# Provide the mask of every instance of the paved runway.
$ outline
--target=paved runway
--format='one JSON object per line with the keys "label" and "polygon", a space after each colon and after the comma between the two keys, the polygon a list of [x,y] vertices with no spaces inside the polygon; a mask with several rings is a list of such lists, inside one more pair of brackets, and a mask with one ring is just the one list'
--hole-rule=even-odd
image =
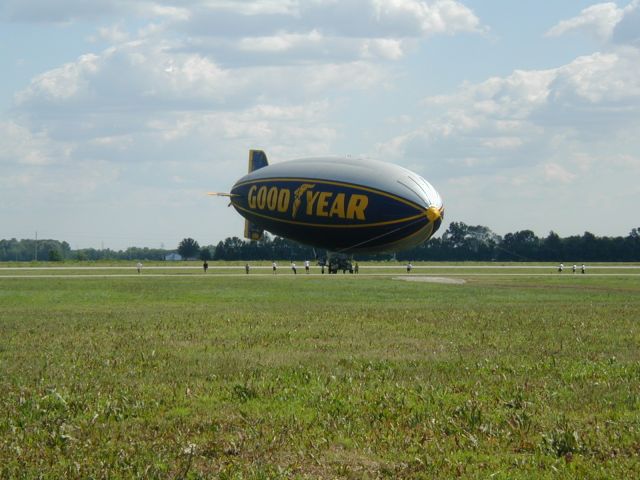
{"label": "paved runway", "polygon": [[[139,275],[134,267],[0,267],[0,279],[55,279],[120,278],[152,278],[165,277],[188,279],[200,278],[243,277],[300,278],[321,278],[398,277],[425,277],[436,278],[444,276],[451,277],[552,277],[585,278],[592,276],[605,277],[640,277],[640,266],[590,266],[586,274],[574,273],[570,270],[558,274],[556,267],[540,266],[461,266],[457,265],[445,266],[414,266],[412,273],[406,273],[405,266],[381,266],[369,265],[360,267],[360,274],[339,273],[334,275],[321,274],[318,267],[313,267],[311,274],[306,274],[303,269],[298,268],[298,275],[294,274],[288,266],[279,267],[277,275],[272,274],[270,266],[259,266],[251,267],[251,272],[246,274],[243,267],[235,266],[209,267],[209,272],[204,274],[201,267],[182,266],[170,267],[145,267]],[[491,272],[476,272],[484,269],[499,270]],[[518,269],[523,270],[536,270],[525,272],[513,272]],[[61,271],[66,272],[53,274],[52,271]],[[428,274],[428,270],[439,270]],[[16,273],[27,271],[32,273]],[[547,272],[540,272],[541,268]]]}
{"label": "paved runway", "polygon": [[[531,269],[557,271],[557,265],[443,265],[413,265],[412,270],[450,269],[463,270],[494,269],[516,270]],[[136,265],[131,266],[61,266],[33,267],[29,266],[19,267],[0,267],[0,273],[7,271],[57,271],[78,270],[82,271],[97,270],[136,270]],[[202,266],[157,266],[143,266],[143,271],[152,270],[183,270],[202,271]],[[626,270],[636,270],[640,273],[640,265],[595,265],[588,267],[588,271],[605,269]],[[403,270],[407,267],[404,263],[396,265],[361,265],[360,270],[375,270],[384,269]],[[209,270],[244,270],[244,266],[238,265],[230,265],[226,266],[209,266]],[[262,269],[271,270],[271,265],[251,266],[251,270]],[[290,268],[288,264],[281,264],[277,267],[279,272]],[[572,274],[570,266],[565,266],[564,274]],[[319,270],[319,266],[313,266],[312,269]],[[298,265],[299,270],[305,268]]]}

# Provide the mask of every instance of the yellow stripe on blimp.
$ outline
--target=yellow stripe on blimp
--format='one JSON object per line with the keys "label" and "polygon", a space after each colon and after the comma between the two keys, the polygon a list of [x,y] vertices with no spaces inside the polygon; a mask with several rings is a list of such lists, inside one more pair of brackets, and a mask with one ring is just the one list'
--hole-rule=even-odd
{"label": "yellow stripe on blimp", "polygon": [[416,215],[399,219],[381,222],[362,224],[344,224],[340,225],[332,224],[322,224],[293,220],[289,220],[258,213],[252,210],[237,205],[232,198],[232,202],[235,208],[242,211],[258,217],[273,221],[295,225],[316,227],[329,228],[362,228],[375,227],[396,224],[409,221],[416,220],[422,217],[426,219],[426,215],[422,212]]}
{"label": "yellow stripe on blimp", "polygon": [[423,214],[424,208],[415,203],[390,193],[369,187],[365,187],[360,185],[343,182],[332,181],[309,178],[267,178],[261,179],[249,180],[241,183],[237,183],[233,188],[256,183],[275,182],[294,182],[317,183],[329,185],[353,188],[387,197],[395,200],[417,209]]}

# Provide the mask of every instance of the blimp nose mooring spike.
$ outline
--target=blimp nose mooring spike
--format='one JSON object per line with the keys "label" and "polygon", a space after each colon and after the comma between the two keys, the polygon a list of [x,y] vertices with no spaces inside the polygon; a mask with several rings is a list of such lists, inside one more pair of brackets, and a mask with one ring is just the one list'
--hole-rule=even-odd
{"label": "blimp nose mooring spike", "polygon": [[442,215],[441,210],[434,206],[430,206],[426,211],[426,215],[430,222],[434,222],[442,217]]}

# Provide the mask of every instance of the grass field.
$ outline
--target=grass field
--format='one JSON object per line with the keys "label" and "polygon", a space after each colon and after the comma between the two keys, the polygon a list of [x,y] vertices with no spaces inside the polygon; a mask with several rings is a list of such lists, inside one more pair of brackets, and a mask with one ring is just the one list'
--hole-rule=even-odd
{"label": "grass field", "polygon": [[361,275],[293,275],[284,267],[279,275],[224,275],[238,270],[170,271],[154,277],[146,267],[141,276],[110,276],[133,271],[127,268],[84,272],[87,276],[69,279],[62,270],[47,278],[18,277],[50,272],[0,269],[0,478],[639,478],[640,470],[640,271],[601,268],[584,275],[533,269],[418,269],[414,272],[465,279],[464,285],[396,281],[403,270],[364,268]]}

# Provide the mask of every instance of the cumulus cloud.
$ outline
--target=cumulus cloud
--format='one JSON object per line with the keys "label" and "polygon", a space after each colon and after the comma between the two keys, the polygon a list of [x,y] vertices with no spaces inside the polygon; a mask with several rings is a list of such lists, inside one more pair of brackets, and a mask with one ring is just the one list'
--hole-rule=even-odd
{"label": "cumulus cloud", "polygon": [[[178,0],[107,0],[96,3],[83,0],[9,0],[0,10],[0,18],[10,21],[64,23],[103,19],[112,20],[110,26],[100,26],[90,40],[102,40],[118,45],[135,37],[166,40],[168,35],[178,39],[172,47],[177,51],[196,53],[209,57],[219,64],[231,66],[349,62],[357,60],[399,60],[415,40],[435,35],[469,32],[479,33],[487,30],[472,10],[456,0],[319,0],[253,1],[196,0],[187,4]],[[123,19],[133,17],[147,23],[136,32],[126,32]]]}
{"label": "cumulus cloud", "polygon": [[549,87],[553,102],[557,104],[571,104],[576,106],[587,105],[604,111],[622,106],[637,111],[640,97],[640,50],[633,48],[627,48],[605,53],[595,53],[591,55],[580,57],[566,66],[555,70],[554,83]]}
{"label": "cumulus cloud", "polygon": [[543,168],[545,179],[549,180],[553,182],[569,183],[575,179],[576,175],[568,171],[562,166],[555,163],[548,163],[543,166]]}
{"label": "cumulus cloud", "polygon": [[[602,215],[601,230],[620,228],[622,217],[633,212],[638,189],[633,179],[640,175],[640,73],[640,49],[626,45],[580,57],[561,67],[543,70],[517,70],[507,76],[490,78],[480,83],[467,83],[451,94],[428,97],[423,102],[425,116],[406,132],[378,144],[378,156],[405,164],[433,181],[448,201],[448,213],[455,217],[512,231],[516,228],[551,228],[562,231],[561,216],[589,228],[592,213],[607,208],[620,216]],[[493,209],[483,209],[485,205],[500,205],[501,218],[492,217]]]}
{"label": "cumulus cloud", "polygon": [[398,0],[382,2],[378,0],[305,0],[285,4],[285,8],[257,8],[257,4],[249,3],[250,8],[241,2],[194,3],[186,16],[166,20],[163,28],[184,35],[183,45],[176,45],[176,49],[212,57],[221,65],[230,66],[299,64],[386,60],[394,61],[401,59],[417,40],[435,35],[469,32],[480,33],[486,30],[472,10],[454,0],[419,1],[415,0]]}
{"label": "cumulus cloud", "polygon": [[[125,2],[113,0],[101,3],[103,10],[122,14],[142,11],[159,21],[134,34],[126,31],[123,21],[99,27],[94,38],[111,42],[113,46],[99,53],[90,53],[35,77],[29,86],[15,95],[18,109],[33,111],[37,109],[124,109],[232,109],[243,108],[263,99],[295,103],[308,96],[332,89],[344,90],[355,84],[360,88],[383,84],[391,78],[379,61],[395,61],[403,58],[413,39],[434,34],[483,31],[483,27],[471,10],[455,0],[420,1],[416,0],[373,0],[262,2],[195,1],[188,8],[182,3],[149,0]],[[84,15],[86,2],[78,0],[54,0],[58,19]],[[27,12],[36,11],[41,4],[36,0],[24,2],[9,2],[3,11],[12,13],[11,18],[29,19]],[[230,26],[242,28],[233,32],[226,31]],[[46,8],[38,14],[46,18]],[[354,14],[363,21],[353,22]],[[243,29],[247,25],[259,27]]]}
{"label": "cumulus cloud", "polygon": [[561,21],[547,32],[547,36],[559,36],[574,30],[585,30],[594,35],[601,40],[607,40],[611,35],[615,26],[623,18],[623,10],[617,7],[616,3],[610,2],[590,6],[582,11],[579,16],[566,20]]}
{"label": "cumulus cloud", "polygon": [[613,32],[612,39],[614,43],[632,45],[640,48],[640,0],[634,0],[624,10],[623,18],[617,23]]}
{"label": "cumulus cloud", "polygon": [[[483,30],[479,20],[469,8],[454,0],[421,1],[417,0],[346,0],[338,2],[332,0],[301,2],[299,10],[302,24],[319,24],[324,31],[343,36],[380,37],[419,37],[437,34],[463,32],[479,32]],[[353,18],[358,18],[359,22],[352,22]]]}
{"label": "cumulus cloud", "polygon": [[48,151],[48,140],[44,134],[35,134],[23,126],[13,121],[8,121],[4,122],[0,122],[0,163],[5,169],[12,165],[44,165],[53,161]]}
{"label": "cumulus cloud", "polygon": [[99,27],[97,35],[92,36],[88,39],[93,42],[100,40],[106,41],[110,44],[119,44],[128,41],[130,37],[128,33],[124,30],[123,25],[120,23],[107,27]]}
{"label": "cumulus cloud", "polygon": [[[428,2],[400,1],[385,3],[372,1],[246,2],[204,1],[185,6],[181,1],[106,1],[93,10],[79,0],[59,0],[45,5],[34,1],[5,3],[0,14],[4,20],[71,23],[105,14],[108,24],[98,25],[91,40],[110,43],[110,47],[84,55],[38,75],[14,95],[13,119],[1,124],[0,161],[6,166],[4,179],[15,179],[14,187],[39,184],[49,201],[64,199],[68,185],[80,180],[78,171],[86,177],[84,193],[107,191],[114,181],[127,197],[127,185],[134,185],[132,192],[145,185],[146,201],[165,206],[166,182],[172,182],[184,192],[204,190],[203,178],[209,179],[206,189],[225,189],[237,177],[238,155],[251,147],[267,146],[272,161],[308,155],[332,154],[342,126],[329,117],[353,92],[390,85],[393,76],[384,63],[401,59],[413,38],[445,33],[482,30],[476,17],[465,7],[451,0]],[[366,16],[366,26],[359,33],[351,30],[352,18],[337,18],[351,11]],[[122,16],[137,16],[142,22],[121,21]],[[228,37],[228,26],[239,27]],[[322,9],[325,16],[313,17]],[[76,172],[65,177],[65,170]]]}
{"label": "cumulus cloud", "polygon": [[[374,137],[380,144],[367,154],[400,163],[432,179],[446,199],[449,217],[494,226],[496,221],[482,204],[502,205],[501,214],[514,228],[548,224],[543,207],[522,213],[522,205],[569,205],[578,216],[589,206],[607,203],[599,182],[632,182],[640,173],[640,53],[640,0],[619,7],[611,2],[594,5],[551,28],[546,35],[558,37],[574,31],[588,32],[603,42],[601,52],[585,55],[557,68],[518,71],[463,85],[417,102],[408,91],[395,96],[412,67],[410,54],[424,50],[421,43],[436,35],[481,34],[489,30],[463,1],[447,0],[153,0],[7,0],[0,5],[0,21],[64,23],[63,32],[78,24],[81,39],[87,39],[87,26],[93,30],[87,52],[40,73],[15,94],[13,108],[0,121],[1,204],[36,186],[41,208],[68,202],[70,189],[77,203],[100,205],[101,211],[121,212],[133,209],[148,217],[159,210],[181,220],[181,214],[171,209],[199,207],[202,191],[227,189],[245,167],[247,149],[265,147],[272,162],[289,158],[338,153],[341,147],[355,145],[344,137],[354,135],[366,150]],[[348,117],[385,115],[389,121],[377,130]],[[359,107],[386,95],[377,110]],[[594,195],[582,199],[572,187],[577,184]],[[224,222],[242,221],[224,210]],[[109,226],[114,229],[131,229],[131,222]],[[187,218],[181,226],[187,230],[195,223]]]}
{"label": "cumulus cloud", "polygon": [[471,10],[459,2],[446,0],[437,1],[431,4],[409,0],[396,0],[389,2],[377,0],[376,5],[381,11],[385,11],[390,17],[403,18],[404,22],[409,22],[409,18],[413,17],[420,26],[420,31],[424,34],[466,32],[480,32],[485,30],[480,24],[479,20]]}
{"label": "cumulus cloud", "polygon": [[[341,36],[385,37],[392,36],[422,36],[442,33],[479,32],[484,30],[474,12],[457,0],[330,0],[280,0],[276,1],[248,0],[242,2],[222,0],[194,0],[187,5],[179,0],[105,0],[98,2],[83,0],[7,0],[0,10],[1,18],[12,21],[51,22],[70,22],[88,18],[95,19],[105,15],[120,16],[132,13],[145,18],[162,18],[192,34],[218,36],[264,36],[265,32],[275,32],[287,27],[295,33],[317,29]],[[353,22],[354,17],[360,21]]]}
{"label": "cumulus cloud", "polygon": [[572,31],[585,31],[601,41],[610,41],[615,34],[617,40],[622,42],[637,41],[640,35],[638,31],[640,24],[639,0],[633,0],[627,6],[620,8],[613,2],[602,3],[590,6],[581,11],[579,15],[570,19],[562,21],[547,31],[546,35],[550,37],[560,36]]}
{"label": "cumulus cloud", "polygon": [[51,136],[59,139],[109,137],[148,130],[147,118],[152,118],[160,112],[167,114],[189,112],[242,112],[261,105],[272,105],[283,110],[298,105],[311,104],[331,90],[334,99],[353,90],[382,85],[389,77],[382,68],[372,63],[360,61],[338,64],[291,66],[270,66],[235,69],[223,68],[207,57],[192,53],[176,53],[169,45],[139,40],[109,48],[98,54],[83,55],[75,61],[43,73],[34,78],[29,86],[16,94],[16,109],[35,130],[47,130]]}
{"label": "cumulus cloud", "polygon": [[546,70],[516,71],[506,77],[495,77],[478,84],[467,84],[454,94],[427,98],[424,102],[425,108],[434,114],[422,127],[392,142],[392,150],[402,146],[423,150],[451,139],[454,151],[465,147],[464,139],[469,139],[476,147],[478,156],[493,156],[496,151],[530,146],[531,142],[542,143],[550,130],[566,128],[587,137],[600,137],[628,127],[637,128],[640,109],[640,49],[624,48],[608,53],[597,53],[579,58],[563,67]]}
{"label": "cumulus cloud", "polygon": [[[135,41],[106,49],[102,53],[84,55],[72,62],[37,76],[28,87],[17,94],[15,110],[21,121],[4,128],[12,141],[3,157],[21,158],[22,163],[49,162],[63,153],[57,145],[67,145],[65,153],[68,163],[105,162],[122,165],[135,177],[157,186],[176,176],[176,170],[196,183],[203,177],[215,178],[223,189],[234,180],[232,172],[237,172],[237,159],[250,147],[276,145],[269,153],[276,159],[311,154],[328,153],[337,136],[336,126],[327,120],[332,105],[323,97],[326,91],[347,93],[356,85],[377,84],[384,77],[374,65],[359,62],[341,65],[308,66],[296,69],[271,67],[234,70],[221,68],[209,59],[196,54],[176,53],[166,46],[144,41]],[[355,83],[344,83],[345,76],[355,79]],[[149,171],[152,175],[139,173]]]}

